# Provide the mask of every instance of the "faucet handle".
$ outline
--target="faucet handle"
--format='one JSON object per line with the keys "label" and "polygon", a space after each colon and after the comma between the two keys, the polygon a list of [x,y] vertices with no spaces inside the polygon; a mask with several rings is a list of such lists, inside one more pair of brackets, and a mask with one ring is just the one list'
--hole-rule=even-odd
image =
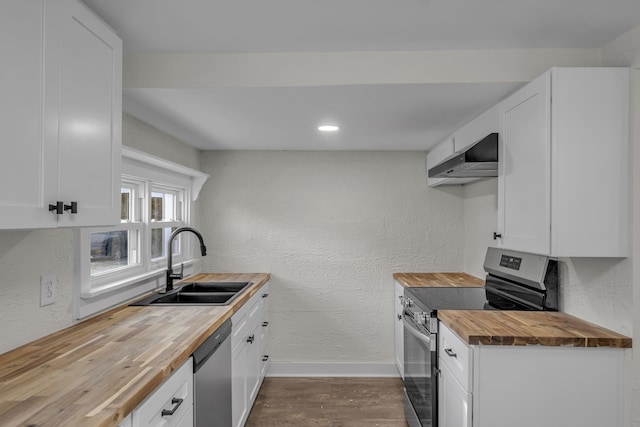
{"label": "faucet handle", "polygon": [[184,276],[184,263],[181,263],[181,268],[180,272],[179,276],[180,274],[180,278],[181,280]]}

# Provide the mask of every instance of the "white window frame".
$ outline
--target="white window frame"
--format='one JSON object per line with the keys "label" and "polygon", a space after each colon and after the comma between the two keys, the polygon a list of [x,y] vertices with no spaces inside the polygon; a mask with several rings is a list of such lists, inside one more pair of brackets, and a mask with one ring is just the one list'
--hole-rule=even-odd
{"label": "white window frame", "polygon": [[[151,222],[139,221],[150,216],[150,196],[153,189],[176,193],[182,209],[178,209],[182,214],[173,221],[162,221],[162,227],[173,227],[185,225],[193,225],[193,205],[208,175],[203,173],[127,147],[122,147],[122,178],[123,186],[132,186],[138,189],[138,198],[144,192],[147,203],[134,202],[134,209],[132,221],[120,223],[113,227],[89,228],[76,230],[75,308],[75,318],[82,319],[128,301],[145,293],[165,286],[166,256],[151,260]],[[139,263],[121,268],[91,277],[91,232],[126,230],[140,230]],[[173,253],[173,266],[185,263],[185,275],[195,273],[195,265],[198,261],[194,252],[190,233],[180,235],[180,253]]]}

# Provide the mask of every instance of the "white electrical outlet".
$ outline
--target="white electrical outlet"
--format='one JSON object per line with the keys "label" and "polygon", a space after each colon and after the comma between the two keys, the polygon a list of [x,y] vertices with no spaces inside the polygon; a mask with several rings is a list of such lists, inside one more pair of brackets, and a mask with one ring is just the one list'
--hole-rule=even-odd
{"label": "white electrical outlet", "polygon": [[55,302],[57,283],[57,278],[55,274],[50,274],[46,275],[42,275],[40,284],[41,286],[41,293],[40,306],[44,306],[52,304]]}

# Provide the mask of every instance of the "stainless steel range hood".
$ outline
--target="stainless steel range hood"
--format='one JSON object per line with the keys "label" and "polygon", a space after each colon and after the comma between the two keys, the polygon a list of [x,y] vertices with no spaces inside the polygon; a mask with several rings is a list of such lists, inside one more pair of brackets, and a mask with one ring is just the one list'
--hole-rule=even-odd
{"label": "stainless steel range hood", "polygon": [[458,154],[453,158],[428,170],[428,176],[431,178],[462,178],[485,177],[494,177],[498,176],[498,133],[492,133],[479,141],[463,153]]}

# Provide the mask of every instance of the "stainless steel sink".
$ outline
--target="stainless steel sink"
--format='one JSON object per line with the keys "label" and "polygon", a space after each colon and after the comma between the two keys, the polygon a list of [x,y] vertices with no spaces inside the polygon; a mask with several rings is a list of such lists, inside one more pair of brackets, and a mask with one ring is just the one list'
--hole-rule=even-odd
{"label": "stainless steel sink", "polygon": [[229,304],[239,296],[241,292],[252,284],[252,282],[192,282],[179,285],[179,287],[167,293],[155,294],[131,304],[134,306],[151,306],[184,305],[222,306]]}

